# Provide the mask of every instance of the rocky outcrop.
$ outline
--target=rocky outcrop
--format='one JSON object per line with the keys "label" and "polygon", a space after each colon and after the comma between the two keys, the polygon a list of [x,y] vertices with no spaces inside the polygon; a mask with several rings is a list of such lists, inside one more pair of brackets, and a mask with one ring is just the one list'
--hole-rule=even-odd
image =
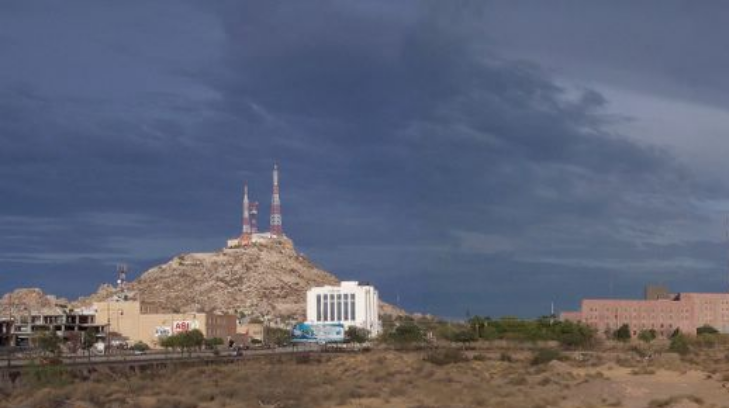
{"label": "rocky outcrop", "polygon": [[68,305],[69,301],[63,298],[57,298],[56,296],[47,294],[38,288],[20,288],[6,294],[0,298],[0,316],[15,315],[26,313],[32,311],[41,313],[46,312],[50,313],[55,311],[59,305]]}
{"label": "rocky outcrop", "polygon": [[[126,287],[128,296],[170,311],[222,311],[234,313],[244,313],[249,316],[267,316],[301,318],[305,316],[305,295],[307,290],[315,286],[338,284],[339,280],[332,274],[321,269],[304,256],[296,252],[293,243],[287,239],[277,239],[257,243],[244,248],[227,249],[212,253],[192,253],[180,255],[165,264],[152,268]],[[118,294],[112,287],[104,286],[94,295],[78,301],[83,304],[96,300],[101,301]],[[384,303],[382,313],[401,314],[405,312]]]}

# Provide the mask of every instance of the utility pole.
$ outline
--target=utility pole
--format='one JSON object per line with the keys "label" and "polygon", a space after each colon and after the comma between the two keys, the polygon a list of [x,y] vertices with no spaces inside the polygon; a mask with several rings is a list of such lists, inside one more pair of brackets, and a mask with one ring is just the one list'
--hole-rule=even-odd
{"label": "utility pole", "polygon": [[550,326],[553,324],[555,316],[554,307],[554,303],[552,300],[551,304],[550,321]]}

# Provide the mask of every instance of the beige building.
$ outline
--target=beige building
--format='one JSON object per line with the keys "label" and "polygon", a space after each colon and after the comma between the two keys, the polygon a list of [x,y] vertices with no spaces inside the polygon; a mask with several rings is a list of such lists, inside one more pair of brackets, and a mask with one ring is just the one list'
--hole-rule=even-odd
{"label": "beige building", "polygon": [[210,313],[158,313],[157,308],[142,304],[138,301],[110,301],[94,303],[93,308],[95,310],[97,323],[106,323],[109,327],[108,333],[119,333],[131,344],[141,341],[152,347],[159,347],[160,338],[173,334],[191,330],[198,329],[208,338],[218,337],[224,340],[236,333],[236,316]]}
{"label": "beige building", "polygon": [[250,339],[256,339],[262,341],[264,337],[264,327],[263,323],[240,323],[240,321],[237,325],[237,332],[246,335]]}

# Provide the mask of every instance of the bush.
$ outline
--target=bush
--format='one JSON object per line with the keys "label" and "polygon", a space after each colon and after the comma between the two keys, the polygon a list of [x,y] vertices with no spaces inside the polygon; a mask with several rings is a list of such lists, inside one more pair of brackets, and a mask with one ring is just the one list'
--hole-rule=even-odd
{"label": "bush", "polygon": [[630,340],[631,338],[631,333],[630,328],[628,324],[624,324],[618,328],[613,334],[614,339],[615,339],[622,342],[626,342]]}
{"label": "bush", "polygon": [[595,330],[587,325],[568,321],[564,321],[552,326],[552,329],[554,333],[554,340],[556,340],[565,347],[572,348],[585,348],[594,345],[595,339]]}
{"label": "bush", "polygon": [[651,330],[642,330],[638,335],[638,339],[646,343],[649,343],[656,339],[657,335],[657,332],[653,329],[649,329]]}
{"label": "bush", "polygon": [[678,332],[672,337],[670,342],[669,351],[682,355],[687,355],[690,351],[688,340],[682,333]]}
{"label": "bush", "polygon": [[513,359],[511,355],[507,353],[503,352],[502,352],[499,357],[499,360],[503,362],[513,362]]}
{"label": "bush", "polygon": [[432,351],[426,354],[424,358],[425,361],[441,366],[455,363],[459,363],[468,361],[468,357],[460,350],[456,349],[441,349]]}
{"label": "bush", "polygon": [[407,346],[423,342],[424,338],[422,330],[415,324],[411,322],[406,322],[396,327],[388,337],[388,340],[398,346]]}
{"label": "bush", "polygon": [[137,341],[132,347],[132,350],[142,352],[149,350],[150,348],[147,344],[141,341]]}
{"label": "bush", "polygon": [[345,338],[350,342],[360,344],[365,343],[369,337],[371,333],[367,329],[354,326],[350,326],[345,333]]}
{"label": "bush", "polygon": [[706,334],[710,335],[719,334],[719,331],[715,328],[710,325],[706,324],[696,329],[698,330],[697,331],[697,335],[706,335]]}
{"label": "bush", "polygon": [[555,360],[559,360],[564,359],[562,355],[558,350],[552,349],[539,349],[534,355],[531,361],[531,365],[539,365],[548,363]]}

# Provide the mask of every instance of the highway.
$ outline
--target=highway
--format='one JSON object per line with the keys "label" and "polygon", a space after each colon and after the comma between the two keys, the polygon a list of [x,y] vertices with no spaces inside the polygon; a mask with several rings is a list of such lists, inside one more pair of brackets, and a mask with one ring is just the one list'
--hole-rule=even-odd
{"label": "highway", "polygon": [[[153,350],[142,354],[138,354],[128,351],[106,355],[98,355],[84,356],[80,355],[68,356],[62,356],[60,359],[65,366],[113,365],[126,364],[124,365],[148,364],[156,362],[171,362],[200,361],[204,360],[211,361],[232,361],[265,356],[317,352],[321,351],[321,347],[315,344],[310,345],[298,345],[294,347],[285,347],[266,349],[255,349],[245,350],[237,357],[233,351],[226,349],[220,351],[218,356],[211,350],[186,352],[162,351]],[[35,355],[0,359],[0,370],[15,368],[19,368],[38,363],[40,356]]]}

